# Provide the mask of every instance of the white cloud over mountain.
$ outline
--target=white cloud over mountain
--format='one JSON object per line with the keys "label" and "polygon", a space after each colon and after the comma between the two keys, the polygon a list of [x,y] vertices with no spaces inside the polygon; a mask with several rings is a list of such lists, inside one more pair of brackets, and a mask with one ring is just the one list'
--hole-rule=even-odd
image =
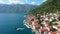
{"label": "white cloud over mountain", "polygon": [[10,2],[7,4],[25,4],[19,0],[7,0]]}
{"label": "white cloud over mountain", "polygon": [[48,0],[44,0],[43,2],[47,1]]}
{"label": "white cloud over mountain", "polygon": [[37,3],[33,1],[34,2],[32,2],[29,4],[35,5]]}
{"label": "white cloud over mountain", "polygon": [[[35,5],[39,2],[37,2],[38,0],[37,1],[33,0],[35,1],[31,0],[32,1],[26,0],[0,0],[0,4],[30,4]],[[47,1],[45,0],[42,2]]]}
{"label": "white cloud over mountain", "polygon": [[5,3],[1,0],[0,0],[0,4],[1,4]]}
{"label": "white cloud over mountain", "polygon": [[19,0],[6,0],[7,2],[4,1],[4,0],[0,0],[0,4],[24,4],[24,2],[22,2]]}

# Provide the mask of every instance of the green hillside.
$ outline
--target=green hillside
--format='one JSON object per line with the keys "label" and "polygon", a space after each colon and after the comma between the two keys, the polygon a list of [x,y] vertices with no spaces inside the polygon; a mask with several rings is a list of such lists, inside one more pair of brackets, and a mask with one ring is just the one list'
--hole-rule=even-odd
{"label": "green hillside", "polygon": [[48,0],[44,2],[39,6],[35,9],[34,9],[28,13],[31,14],[35,15],[39,13],[41,13],[39,14],[46,13],[54,13],[58,11],[60,11],[60,0]]}

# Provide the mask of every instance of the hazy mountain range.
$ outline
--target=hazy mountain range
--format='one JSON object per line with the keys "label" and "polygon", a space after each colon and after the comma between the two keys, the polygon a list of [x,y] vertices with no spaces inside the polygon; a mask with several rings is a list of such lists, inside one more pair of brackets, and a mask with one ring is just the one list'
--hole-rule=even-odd
{"label": "hazy mountain range", "polygon": [[13,4],[9,5],[5,4],[0,4],[0,13],[18,13],[27,12],[31,10],[32,10],[37,7],[37,5],[33,5],[25,4]]}

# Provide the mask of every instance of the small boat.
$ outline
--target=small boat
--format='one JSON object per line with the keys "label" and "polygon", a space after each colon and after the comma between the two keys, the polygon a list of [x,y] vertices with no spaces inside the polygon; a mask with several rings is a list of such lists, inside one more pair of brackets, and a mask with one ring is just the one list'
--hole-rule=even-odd
{"label": "small boat", "polygon": [[27,28],[31,28],[26,24],[23,25],[26,25]]}
{"label": "small boat", "polygon": [[24,30],[24,28],[17,28],[17,30]]}

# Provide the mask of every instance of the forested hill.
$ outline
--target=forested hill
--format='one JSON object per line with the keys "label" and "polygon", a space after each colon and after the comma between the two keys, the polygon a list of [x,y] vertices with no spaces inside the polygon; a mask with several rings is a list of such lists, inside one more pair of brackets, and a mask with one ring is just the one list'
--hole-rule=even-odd
{"label": "forested hill", "polygon": [[25,4],[10,4],[12,5],[4,4],[0,4],[0,13],[20,13],[29,11],[35,8],[36,6],[37,8],[37,5],[33,5]]}
{"label": "forested hill", "polygon": [[39,13],[41,13],[39,14],[44,13],[53,13],[59,11],[60,11],[60,0],[46,0],[48,1],[44,2],[39,6],[35,9],[34,9],[28,13],[33,14],[37,15],[35,14]]}

